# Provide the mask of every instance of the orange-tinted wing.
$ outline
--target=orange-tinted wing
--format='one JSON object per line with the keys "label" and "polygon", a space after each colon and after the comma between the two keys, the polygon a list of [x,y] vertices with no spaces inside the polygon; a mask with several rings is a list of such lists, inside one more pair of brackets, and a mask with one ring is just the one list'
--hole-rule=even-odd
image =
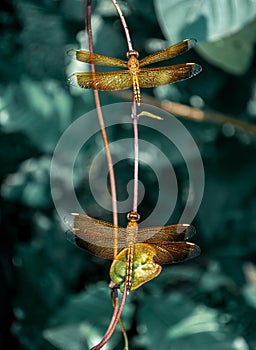
{"label": "orange-tinted wing", "polygon": [[151,227],[147,228],[139,229],[138,234],[138,242],[140,243],[142,242],[150,244],[157,244],[160,242],[171,242],[182,241],[187,239],[193,236],[196,232],[194,226],[187,224],[178,224],[174,225],[170,225],[161,227]]}
{"label": "orange-tinted wing", "polygon": [[92,73],[88,72],[75,73],[70,76],[68,80],[70,84],[79,87],[87,89],[92,88],[99,90],[105,90],[110,91],[127,89],[132,87],[132,80],[131,76],[128,71],[120,71],[116,72],[95,72],[95,84],[93,81],[93,77]]}
{"label": "orange-tinted wing", "polygon": [[67,231],[67,239],[71,242],[77,246],[90,252],[91,253],[104,259],[108,259],[113,260],[115,259],[115,255],[121,253],[119,252],[125,248],[117,248],[117,249],[116,253],[115,253],[114,248],[104,247],[102,247],[98,245],[90,243],[84,239],[85,238],[80,235],[82,234],[78,235],[71,231]]}
{"label": "orange-tinted wing", "polygon": [[159,264],[167,264],[176,263],[190,259],[191,259],[199,255],[201,251],[199,247],[196,244],[188,242],[172,242],[174,243],[166,242],[162,242],[158,244],[150,244],[155,248],[156,252],[156,256],[154,257],[154,261]]}
{"label": "orange-tinted wing", "polygon": [[[80,247],[86,249],[92,253],[107,259],[113,259],[115,243],[118,250],[119,251],[125,247],[126,247],[126,229],[119,227],[115,228],[112,224],[92,218],[86,215],[74,213],[73,214],[67,215],[64,220],[66,225],[70,228],[73,233],[69,234],[74,242]],[[115,234],[117,238],[117,242],[115,242]]]}
{"label": "orange-tinted wing", "polygon": [[176,44],[165,49],[152,54],[146,57],[139,61],[140,65],[140,66],[144,66],[150,64],[158,62],[172,58],[187,51],[197,44],[195,39],[187,39],[183,41]]}
{"label": "orange-tinted wing", "polygon": [[67,52],[69,56],[80,61],[87,63],[93,63],[97,65],[114,66],[127,68],[127,62],[123,60],[97,54],[82,50],[76,50],[72,49]]}
{"label": "orange-tinted wing", "polygon": [[139,86],[143,88],[161,86],[159,85],[164,85],[187,79],[192,77],[198,74],[201,70],[201,66],[197,64],[193,63],[187,63],[183,64],[154,68],[142,68],[138,74]]}

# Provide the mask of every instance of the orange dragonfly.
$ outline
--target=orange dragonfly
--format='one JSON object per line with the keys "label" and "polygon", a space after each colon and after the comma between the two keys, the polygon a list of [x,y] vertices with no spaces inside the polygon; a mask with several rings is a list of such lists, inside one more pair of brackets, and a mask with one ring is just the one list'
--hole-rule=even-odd
{"label": "orange dragonfly", "polygon": [[198,74],[202,69],[200,65],[193,63],[187,63],[161,67],[145,68],[141,67],[172,58],[187,51],[193,47],[196,43],[196,39],[187,39],[158,52],[152,54],[138,61],[139,54],[136,50],[128,51],[127,54],[128,61],[122,60],[88,52],[89,51],[71,49],[68,53],[73,58],[80,61],[97,65],[110,66],[126,68],[125,70],[110,72],[96,72],[95,75],[90,72],[83,72],[75,73],[69,77],[70,84],[86,89],[91,88],[102,90],[110,91],[127,89],[132,87],[135,99],[139,105],[141,100],[140,88],[148,88],[173,83],[182,80],[190,78]]}
{"label": "orange dragonfly", "polygon": [[182,241],[189,238],[195,234],[195,228],[187,224],[179,224],[160,227],[153,227],[138,229],[137,221],[141,218],[137,212],[133,211],[127,214],[128,223],[127,228],[115,227],[109,223],[95,219],[83,214],[73,213],[69,215],[65,218],[65,222],[72,231],[72,239],[76,245],[100,257],[107,259],[114,260],[110,269],[110,276],[112,281],[120,286],[120,290],[123,292],[125,282],[128,290],[133,290],[157,276],[161,271],[162,267],[159,265],[181,262],[195,257],[200,254],[200,249],[196,244]]}

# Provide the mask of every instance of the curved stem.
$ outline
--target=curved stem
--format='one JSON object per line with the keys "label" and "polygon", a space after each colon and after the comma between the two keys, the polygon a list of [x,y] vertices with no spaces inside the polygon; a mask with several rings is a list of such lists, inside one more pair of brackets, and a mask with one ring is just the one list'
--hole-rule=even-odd
{"label": "curved stem", "polygon": [[[138,135],[138,125],[137,106],[134,94],[133,96],[133,106],[132,115],[133,119],[134,137],[134,185],[133,206],[133,211],[137,211],[138,201],[138,156],[139,152]],[[133,50],[131,39],[129,32],[129,30],[124,17],[120,8],[117,2],[117,0],[111,0],[114,5],[117,11],[121,21],[126,37],[128,48],[129,51]]]}
{"label": "curved stem", "polygon": [[[105,334],[100,343],[95,346],[90,349],[92,350],[99,350],[105,345],[112,335],[115,329],[120,317],[124,307],[127,295],[127,291],[126,284],[125,282],[124,289],[124,290],[121,302],[119,308],[119,309],[115,307],[111,322]],[[117,289],[116,292],[117,294]]]}
{"label": "curved stem", "polygon": [[129,30],[124,17],[120,8],[116,0],[112,0],[112,2],[116,9],[120,18],[125,34],[127,42],[128,47],[128,51],[132,51],[133,49],[131,38],[129,32]]}
{"label": "curved stem", "polygon": [[133,211],[137,212],[138,202],[138,171],[139,159],[138,161],[139,151],[138,132],[138,124],[137,107],[137,103],[134,97],[133,98],[133,119],[134,139],[134,185],[133,204]]}
{"label": "curved stem", "polygon": [[127,334],[123,323],[121,319],[121,316],[119,319],[119,323],[121,328],[124,340],[124,349],[122,350],[129,350],[129,343]]}
{"label": "curved stem", "polygon": [[[110,152],[108,140],[105,128],[101,107],[100,103],[99,94],[97,89],[93,89],[97,113],[103,140],[107,161],[110,179],[110,184],[112,204],[113,214],[113,223],[116,228],[118,226],[117,203],[116,187],[114,171],[111,153]],[[91,0],[87,0],[87,26],[89,45],[89,49],[92,54],[93,52],[92,27],[91,26],[91,15],[92,11],[91,6]],[[96,82],[95,71],[95,66],[92,58],[90,66],[93,80],[93,82]],[[114,259],[117,254],[117,235],[115,230],[114,235]]]}

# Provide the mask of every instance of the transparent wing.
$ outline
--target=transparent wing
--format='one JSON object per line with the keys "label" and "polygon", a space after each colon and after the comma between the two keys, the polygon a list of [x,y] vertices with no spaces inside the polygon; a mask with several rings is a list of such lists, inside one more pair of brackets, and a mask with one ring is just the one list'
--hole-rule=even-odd
{"label": "transparent wing", "polygon": [[139,86],[143,88],[146,87],[154,87],[168,84],[187,79],[192,77],[198,74],[201,70],[201,66],[197,64],[193,63],[186,63],[182,64],[169,66],[154,68],[142,68],[138,74]]}
{"label": "transparent wing", "polygon": [[144,66],[150,64],[158,62],[172,58],[187,51],[193,47],[196,43],[196,39],[187,39],[183,41],[169,47],[165,49],[152,54],[146,57],[139,61],[140,65],[140,66]]}
{"label": "transparent wing", "polygon": [[117,248],[117,249],[116,253],[113,248],[107,247],[102,247],[88,242],[82,238],[81,239],[81,235],[77,235],[73,232],[68,230],[67,235],[67,239],[79,247],[88,251],[93,254],[102,258],[107,259],[114,260],[116,255],[114,254],[119,254],[120,251],[124,249],[125,248]]}
{"label": "transparent wing", "polygon": [[154,257],[154,261],[159,264],[167,264],[176,263],[188,260],[194,258],[199,255],[201,251],[199,247],[196,244],[188,242],[172,242],[174,243],[166,242],[162,242],[159,244],[150,244],[155,248],[156,252],[156,256]]}
{"label": "transparent wing", "polygon": [[142,242],[150,244],[158,244],[162,242],[169,242],[182,241],[187,239],[193,236],[196,232],[194,226],[186,224],[175,224],[177,225],[172,225],[160,227],[154,227],[139,229],[138,236],[138,242],[142,243]]}
{"label": "transparent wing", "polygon": [[87,89],[94,88],[98,90],[103,90],[110,91],[127,89],[132,86],[132,79],[128,71],[121,71],[117,72],[95,72],[95,82],[93,81],[93,77],[92,73],[88,72],[75,73],[69,77],[68,81],[72,85],[83,88]]}
{"label": "transparent wing", "polygon": [[[112,224],[92,218],[86,215],[74,213],[68,215],[64,219],[65,223],[72,232],[73,239],[77,245],[88,250],[96,255],[103,256],[99,254],[102,250],[106,248],[111,249],[109,252],[115,248],[113,247],[124,248],[126,245],[126,229],[119,227],[115,228]],[[115,241],[115,237],[117,238]]]}
{"label": "transparent wing", "polygon": [[67,52],[68,55],[74,59],[87,63],[93,63],[97,65],[114,66],[127,68],[127,62],[123,60],[110,57],[97,54],[82,50],[76,50],[72,49]]}

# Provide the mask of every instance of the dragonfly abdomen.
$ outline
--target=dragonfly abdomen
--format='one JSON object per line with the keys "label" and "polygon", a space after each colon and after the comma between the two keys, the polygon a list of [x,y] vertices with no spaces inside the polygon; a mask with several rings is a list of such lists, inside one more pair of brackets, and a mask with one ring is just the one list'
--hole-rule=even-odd
{"label": "dragonfly abdomen", "polygon": [[135,248],[135,245],[131,245],[128,247],[127,256],[126,274],[126,284],[128,292],[130,290],[132,285],[133,269],[133,264]]}
{"label": "dragonfly abdomen", "polygon": [[137,103],[140,104],[141,98],[140,92],[140,88],[139,84],[138,75],[132,75],[133,91],[134,96]]}

